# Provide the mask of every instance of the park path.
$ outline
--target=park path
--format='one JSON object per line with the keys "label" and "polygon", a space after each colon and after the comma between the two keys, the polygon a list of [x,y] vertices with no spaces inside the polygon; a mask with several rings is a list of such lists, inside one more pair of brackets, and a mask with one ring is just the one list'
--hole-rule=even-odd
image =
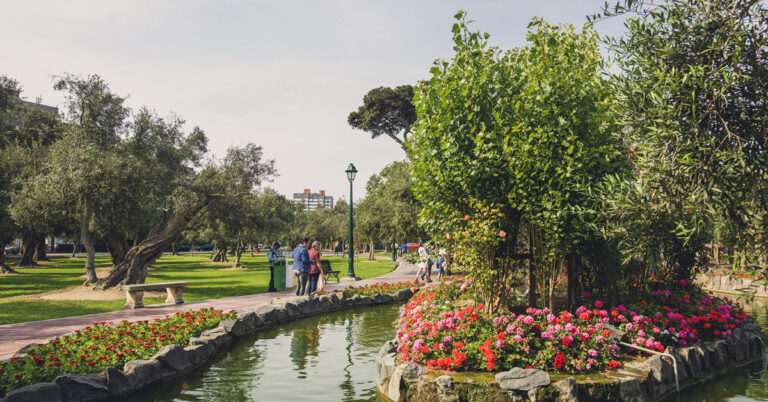
{"label": "park path", "polygon": [[[54,319],[4,325],[0,325],[0,360],[8,359],[21,348],[31,343],[43,343],[53,338],[68,334],[80,328],[99,322],[109,322],[125,320],[131,321],[148,320],[162,317],[180,311],[204,308],[213,308],[227,311],[231,310],[240,311],[272,303],[276,299],[291,297],[295,295],[293,291],[280,291],[282,292],[263,293],[210,300],[179,305],[150,307],[133,310],[124,310]],[[382,276],[354,282],[345,282],[329,284],[326,288],[330,290],[338,290],[353,286],[361,286],[372,283],[408,281],[415,280],[416,266],[406,263],[401,263],[396,270]]]}

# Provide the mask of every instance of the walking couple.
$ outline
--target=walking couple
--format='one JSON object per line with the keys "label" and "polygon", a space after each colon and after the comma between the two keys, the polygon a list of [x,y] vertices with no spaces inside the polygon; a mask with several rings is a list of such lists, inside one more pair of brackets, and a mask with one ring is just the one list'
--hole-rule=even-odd
{"label": "walking couple", "polygon": [[298,296],[306,295],[310,296],[315,293],[322,291],[325,285],[325,277],[322,271],[320,261],[320,250],[321,246],[319,242],[315,241],[311,243],[311,248],[307,249],[309,242],[309,238],[304,238],[298,246],[293,250],[293,270],[297,285],[296,294]]}

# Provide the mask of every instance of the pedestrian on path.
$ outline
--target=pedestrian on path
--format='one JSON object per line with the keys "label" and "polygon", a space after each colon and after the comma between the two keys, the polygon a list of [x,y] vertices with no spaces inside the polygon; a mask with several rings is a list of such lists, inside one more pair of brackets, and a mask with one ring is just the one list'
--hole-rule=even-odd
{"label": "pedestrian on path", "polygon": [[293,269],[297,284],[296,295],[299,296],[303,296],[306,292],[308,283],[308,279],[310,263],[308,250],[306,248],[309,241],[309,238],[304,238],[296,247],[293,252]]}
{"label": "pedestrian on path", "polygon": [[322,272],[320,264],[320,253],[321,245],[319,241],[314,241],[308,253],[310,262],[309,277],[309,288],[307,294],[310,296],[318,290],[318,282],[320,278]]}
{"label": "pedestrian on path", "polygon": [[279,242],[274,242],[270,247],[267,252],[267,256],[269,264],[270,275],[269,279],[268,292],[272,292],[276,291],[274,278],[274,274],[275,264],[277,264],[282,257],[280,249],[281,246]]}

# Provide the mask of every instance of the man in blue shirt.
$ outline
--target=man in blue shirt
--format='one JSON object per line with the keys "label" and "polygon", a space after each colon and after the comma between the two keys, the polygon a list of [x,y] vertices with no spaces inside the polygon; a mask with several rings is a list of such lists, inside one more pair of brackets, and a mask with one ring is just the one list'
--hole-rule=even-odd
{"label": "man in blue shirt", "polygon": [[296,295],[300,296],[304,295],[307,287],[310,264],[309,254],[306,246],[309,241],[309,238],[304,238],[298,246],[293,251],[292,258],[293,256],[293,270],[297,284]]}

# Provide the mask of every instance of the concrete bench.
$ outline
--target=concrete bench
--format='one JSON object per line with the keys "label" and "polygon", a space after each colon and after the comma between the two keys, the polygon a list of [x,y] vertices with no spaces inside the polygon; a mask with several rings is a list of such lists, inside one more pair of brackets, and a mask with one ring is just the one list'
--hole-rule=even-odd
{"label": "concrete bench", "polygon": [[167,292],[166,304],[183,304],[183,291],[189,282],[183,281],[178,281],[176,282],[165,282],[145,284],[123,285],[122,287],[126,292],[126,305],[132,309],[140,308],[144,307],[143,301],[144,291],[160,290],[165,289]]}

